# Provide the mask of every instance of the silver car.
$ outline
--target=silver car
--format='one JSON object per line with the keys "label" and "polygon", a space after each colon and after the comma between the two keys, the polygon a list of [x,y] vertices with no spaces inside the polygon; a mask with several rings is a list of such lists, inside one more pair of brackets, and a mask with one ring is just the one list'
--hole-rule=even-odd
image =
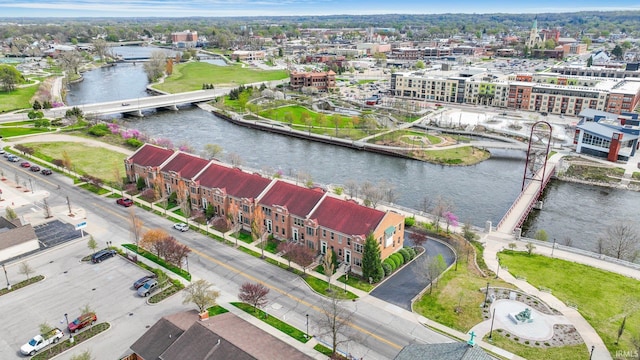
{"label": "silver car", "polygon": [[147,281],[137,290],[138,295],[142,297],[146,297],[150,295],[153,291],[155,291],[158,286],[158,282],[154,279],[151,279]]}

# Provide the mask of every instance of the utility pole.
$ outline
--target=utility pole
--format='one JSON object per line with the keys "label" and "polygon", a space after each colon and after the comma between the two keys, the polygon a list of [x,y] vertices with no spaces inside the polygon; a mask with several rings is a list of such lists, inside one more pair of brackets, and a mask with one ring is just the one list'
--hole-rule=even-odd
{"label": "utility pole", "polygon": [[66,199],[67,203],[69,212],[69,215],[72,215],[71,205],[70,200],[68,195],[67,194]]}

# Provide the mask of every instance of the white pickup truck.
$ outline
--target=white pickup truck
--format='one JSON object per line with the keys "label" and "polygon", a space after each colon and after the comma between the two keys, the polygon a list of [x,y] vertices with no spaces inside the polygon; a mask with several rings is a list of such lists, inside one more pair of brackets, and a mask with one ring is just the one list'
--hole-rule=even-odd
{"label": "white pickup truck", "polygon": [[34,355],[38,351],[44,348],[53,343],[57,343],[64,335],[60,329],[56,328],[46,334],[38,335],[34,336],[30,341],[22,346],[20,350],[23,355]]}

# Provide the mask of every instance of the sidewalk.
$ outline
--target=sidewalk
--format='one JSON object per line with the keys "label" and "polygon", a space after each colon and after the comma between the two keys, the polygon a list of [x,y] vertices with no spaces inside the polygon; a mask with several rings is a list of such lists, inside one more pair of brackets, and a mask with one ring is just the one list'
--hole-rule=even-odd
{"label": "sidewalk", "polygon": [[[550,307],[554,308],[562,313],[576,329],[584,341],[589,352],[594,345],[593,359],[603,360],[612,358],[604,343],[593,327],[587,322],[577,310],[568,306],[550,293],[541,291],[530,284],[525,280],[517,279],[511,275],[508,271],[499,271],[499,277],[503,280],[514,285],[519,289],[527,293],[537,297],[547,303]],[[499,264],[498,262],[497,253],[503,249],[507,248],[509,243],[516,242],[521,248],[524,242],[518,242],[502,234],[491,233],[485,237],[484,259],[489,269],[498,269]],[[565,258],[570,261],[575,261],[568,258],[579,256],[577,255],[555,249],[554,252],[555,257],[560,258]],[[595,267],[600,267],[599,260],[590,258],[577,261]],[[536,252],[546,255],[551,253],[550,249],[542,248],[537,248]],[[633,268],[628,271],[634,272]]]}

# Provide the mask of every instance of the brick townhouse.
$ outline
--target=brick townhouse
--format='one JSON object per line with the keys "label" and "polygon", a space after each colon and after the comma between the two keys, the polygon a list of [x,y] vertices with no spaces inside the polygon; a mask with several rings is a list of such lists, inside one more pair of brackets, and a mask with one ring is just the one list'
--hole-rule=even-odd
{"label": "brick townhouse", "polygon": [[403,247],[404,235],[404,216],[392,211],[382,211],[360,205],[354,201],[341,199],[319,188],[310,189],[278,179],[271,179],[244,171],[213,160],[209,161],[196,156],[146,144],[124,161],[129,181],[136,181],[142,176],[148,186],[159,186],[165,195],[175,191],[185,191],[191,202],[192,209],[204,209],[212,205],[216,214],[226,216],[230,209],[235,208],[234,220],[240,223],[244,229],[249,231],[255,209],[258,205],[263,213],[265,230],[276,239],[295,242],[314,250],[319,254],[334,250],[340,262],[350,265],[353,272],[361,273],[361,260],[365,239],[371,232],[379,245],[383,259]]}

